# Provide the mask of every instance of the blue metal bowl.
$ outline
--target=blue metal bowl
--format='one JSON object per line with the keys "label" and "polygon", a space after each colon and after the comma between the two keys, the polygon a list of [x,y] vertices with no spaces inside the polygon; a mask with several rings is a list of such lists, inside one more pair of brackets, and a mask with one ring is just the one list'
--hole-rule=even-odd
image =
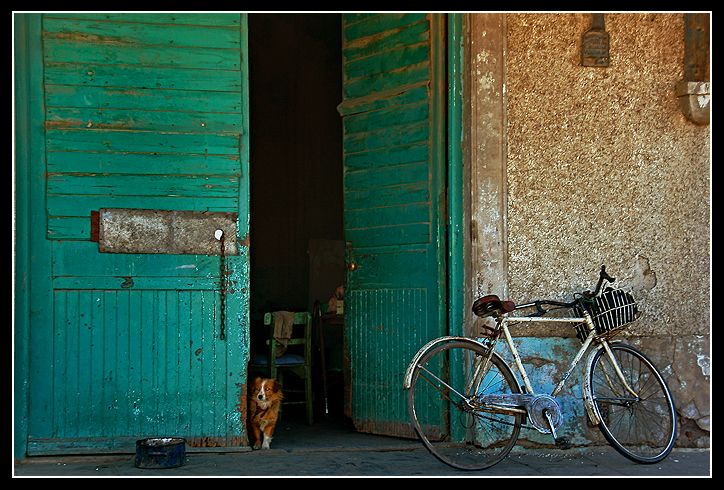
{"label": "blue metal bowl", "polygon": [[181,466],[184,464],[186,449],[186,440],[182,438],[170,437],[158,437],[142,439],[136,442],[136,451],[135,464],[136,468],[154,469],[173,468]]}

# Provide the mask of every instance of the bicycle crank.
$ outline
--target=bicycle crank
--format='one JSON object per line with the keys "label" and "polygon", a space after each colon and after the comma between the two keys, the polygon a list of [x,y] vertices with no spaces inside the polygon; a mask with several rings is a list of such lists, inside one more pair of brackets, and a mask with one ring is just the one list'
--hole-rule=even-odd
{"label": "bicycle crank", "polygon": [[509,407],[524,408],[533,427],[543,434],[552,434],[556,438],[555,430],[561,425],[561,410],[559,405],[556,400],[552,396],[545,394],[536,395],[515,393],[516,394],[497,394],[479,395],[478,402],[486,408],[494,410],[495,406],[504,407]]}

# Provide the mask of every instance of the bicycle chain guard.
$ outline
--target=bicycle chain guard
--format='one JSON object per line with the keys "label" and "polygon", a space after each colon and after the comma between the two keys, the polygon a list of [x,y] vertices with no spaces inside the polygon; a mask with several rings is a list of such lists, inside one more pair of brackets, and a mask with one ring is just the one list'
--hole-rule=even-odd
{"label": "bicycle chain guard", "polygon": [[[540,432],[544,434],[548,434],[552,433],[548,418],[553,425],[553,430],[557,429],[561,423],[561,410],[559,405],[556,400],[552,396],[545,394],[536,395],[515,393],[516,394],[497,394],[479,395],[478,402],[484,405],[493,405],[525,408],[529,419],[532,425]],[[546,418],[546,411],[548,415]]]}

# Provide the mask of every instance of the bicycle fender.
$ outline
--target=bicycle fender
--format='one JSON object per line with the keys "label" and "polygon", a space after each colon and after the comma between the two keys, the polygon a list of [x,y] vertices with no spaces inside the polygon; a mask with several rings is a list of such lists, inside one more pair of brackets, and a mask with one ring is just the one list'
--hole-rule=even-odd
{"label": "bicycle fender", "polygon": [[[591,378],[591,374],[593,366],[594,357],[598,351],[604,348],[602,344],[600,344],[590,352],[587,359],[583,387],[584,406],[591,424],[595,426],[599,425],[601,421],[597,414],[594,405],[592,393]],[[613,341],[608,343],[611,345],[618,343],[623,343],[620,341]]]}
{"label": "bicycle fender", "polygon": [[604,347],[600,345],[595,349],[591,350],[587,359],[585,373],[583,383],[583,390],[584,406],[589,419],[592,425],[596,426],[600,424],[600,419],[597,414],[594,406],[592,394],[591,379],[591,374],[594,357],[599,350]]}
{"label": "bicycle fender", "polygon": [[[452,336],[444,336],[432,340],[419,349],[411,361],[406,370],[403,383],[403,389],[409,389],[411,384],[413,370],[419,361],[426,352],[439,344],[454,341],[459,341],[476,345],[482,345],[477,341],[468,337]],[[493,355],[498,356],[495,353]]]}

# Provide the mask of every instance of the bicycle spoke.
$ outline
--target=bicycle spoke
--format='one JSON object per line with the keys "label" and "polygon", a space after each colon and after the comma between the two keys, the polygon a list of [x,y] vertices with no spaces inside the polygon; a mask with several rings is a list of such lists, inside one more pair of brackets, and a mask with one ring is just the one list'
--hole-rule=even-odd
{"label": "bicycle spoke", "polygon": [[[468,398],[461,394],[451,386],[447,383],[441,379],[422,365],[418,365],[417,367],[426,373],[436,380],[442,385],[449,390],[453,392],[460,397],[462,401],[468,402],[469,398]],[[423,379],[427,382],[443,395],[444,398],[448,400],[452,403],[455,403],[446,393],[437,386],[432,383],[429,378],[423,376]]]}
{"label": "bicycle spoke", "polygon": [[[518,389],[515,379],[503,361],[496,357],[488,358],[484,375],[478,364],[480,359],[491,356],[482,346],[471,342],[452,342],[436,346],[422,356],[414,369],[409,393],[410,411],[414,426],[424,444],[438,459],[454,467],[464,469],[482,469],[493,465],[505,457],[515,443],[522,423],[522,414],[500,413],[496,409],[480,406],[477,396],[489,393],[510,393]],[[476,373],[476,379],[471,383],[472,373]]]}
{"label": "bicycle spoke", "polygon": [[637,462],[646,463],[658,462],[668,454],[673,446],[676,431],[675,410],[668,389],[660,375],[644,355],[632,347],[621,344],[615,344],[610,347],[626,382],[639,396],[633,399],[624,387],[624,381],[615,373],[610,359],[599,351],[594,361],[590,379],[593,398],[601,420],[600,427],[604,435],[614,447],[625,456]]}

